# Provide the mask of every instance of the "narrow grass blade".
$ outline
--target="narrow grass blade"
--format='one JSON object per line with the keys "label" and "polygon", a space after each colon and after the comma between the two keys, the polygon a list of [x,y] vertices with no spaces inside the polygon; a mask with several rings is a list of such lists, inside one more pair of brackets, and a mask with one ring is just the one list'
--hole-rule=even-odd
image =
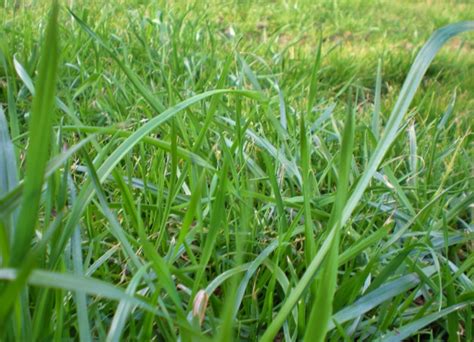
{"label": "narrow grass blade", "polygon": [[[391,114],[382,138],[380,140],[375,151],[370,160],[367,168],[358,182],[347,202],[342,213],[341,226],[345,225],[360,200],[372,177],[376,171],[380,163],[396,137],[398,129],[403,118],[406,113],[424,74],[438,51],[445,44],[447,40],[460,33],[474,29],[474,22],[462,22],[457,24],[449,25],[438,30],[434,33],[418,54],[416,59],[409,72],[395,106]],[[287,298],[285,302],[273,321],[262,337],[262,341],[271,341],[276,335],[290,312],[312,280],[326,254],[330,249],[331,245],[337,231],[332,229],[321,247],[297,285]]]}
{"label": "narrow grass blade", "polygon": [[15,70],[16,72],[26,87],[30,92],[34,97],[35,95],[35,88],[33,84],[33,82],[30,76],[21,63],[17,60],[16,56],[15,55],[13,59]]}
{"label": "narrow grass blade", "polygon": [[[98,181],[101,183],[106,180],[113,170],[133,148],[155,129],[176,115],[190,106],[206,98],[219,94],[234,94],[249,97],[255,99],[261,99],[261,95],[254,92],[222,89],[207,92],[197,95],[183,101],[175,106],[168,109],[156,117],[152,119],[137,130],[118,146],[102,164],[97,170]],[[56,247],[56,251],[52,257],[52,262],[56,262],[59,255],[63,249],[69,237],[80,218],[84,210],[92,199],[95,192],[94,188],[91,183],[87,183],[79,194],[77,203],[73,207],[68,221],[64,230],[61,238]]]}
{"label": "narrow grass blade", "polygon": [[[351,305],[344,308],[333,315],[332,320],[338,322],[338,324],[342,324],[350,320],[357,318],[376,307],[382,303],[403,293],[417,286],[420,282],[420,278],[417,274],[413,273],[384,284],[375,290],[360,298]],[[432,275],[435,271],[434,266],[423,270],[426,276]],[[330,321],[329,328],[330,330],[335,328],[335,324]]]}
{"label": "narrow grass blade", "polygon": [[39,67],[39,73],[36,87],[38,91],[34,97],[32,107],[32,116],[30,124],[30,141],[26,159],[26,170],[24,191],[21,209],[19,215],[11,257],[11,266],[19,266],[22,259],[28,250],[37,220],[41,191],[43,185],[44,173],[49,154],[50,137],[53,118],[56,81],[59,54],[57,17],[58,13],[58,4],[54,2],[46,30]]}
{"label": "narrow grass blade", "polygon": [[379,139],[380,135],[380,127],[381,105],[381,99],[382,77],[382,60],[378,61],[377,71],[375,91],[374,98],[374,109],[372,115],[372,119],[371,126],[372,132],[377,140]]}
{"label": "narrow grass blade", "polygon": [[[86,133],[95,133],[98,135],[113,135],[122,137],[126,138],[133,134],[133,132],[117,129],[119,128],[107,127],[79,126],[64,126],[61,128],[65,131],[78,131]],[[214,170],[214,167],[206,160],[197,154],[190,151],[181,147],[177,146],[177,155],[182,158],[210,170]],[[170,142],[165,141],[158,139],[150,137],[146,137],[141,140],[145,143],[163,150],[169,152],[171,151],[171,146]]]}
{"label": "narrow grass blade", "polygon": [[108,46],[95,32],[87,26],[85,22],[81,19],[68,8],[70,14],[71,14],[85,32],[88,34],[104,48],[112,59],[113,59],[127,76],[131,83],[136,87],[139,92],[146,100],[152,107],[157,113],[163,112],[166,108],[158,99],[148,88],[144,86],[145,82],[138,77],[123,61],[121,61],[113,49]]}
{"label": "narrow grass blade", "polygon": [[[16,158],[13,145],[9,135],[8,126],[1,104],[0,107],[0,198],[2,197],[16,187],[18,183],[17,174]],[[9,257],[9,248],[13,243],[13,239],[15,235],[15,224],[13,215],[9,213],[0,216],[2,224],[0,227],[0,246],[2,246],[2,250],[0,264],[7,264]]]}
{"label": "narrow grass blade", "polygon": [[[102,212],[110,224],[110,230],[113,235],[121,244],[124,250],[124,252],[130,259],[133,265],[136,270],[140,269],[143,265],[140,259],[136,254],[133,248],[120,224],[119,220],[109,207],[105,194],[98,179],[96,172],[92,163],[86,152],[84,152],[83,155],[88,165],[88,171],[94,187],[96,193],[99,200],[100,208]],[[76,200],[79,201],[79,198]]]}
{"label": "narrow grass blade", "polygon": [[[115,341],[120,341],[121,336],[124,328],[126,324],[126,320],[130,313],[133,309],[134,305],[128,301],[122,299],[119,304],[112,320],[107,337],[106,342]],[[125,292],[127,295],[133,296],[144,275],[147,271],[148,265],[144,265],[137,271],[131,280]]]}
{"label": "narrow grass blade", "polygon": [[390,333],[385,335],[377,341],[392,342],[400,342],[405,340],[431,323],[440,319],[447,316],[452,313],[460,310],[472,304],[472,302],[464,302],[453,305],[441,310],[431,314],[425,316],[419,319],[404,326],[398,328],[394,331]]}
{"label": "narrow grass blade", "polygon": [[[77,144],[71,147],[66,151],[56,156],[49,161],[45,172],[45,178],[49,177],[61,167],[63,166],[65,162],[71,158],[74,154],[83,148],[86,144],[90,142],[94,139],[94,135],[91,135],[86,138],[82,140]],[[21,181],[17,186],[4,196],[0,198],[0,218],[5,217],[9,214],[14,211],[21,202],[22,195],[24,190],[25,181]]]}
{"label": "narrow grass blade", "polygon": [[316,244],[314,239],[313,222],[311,211],[311,198],[313,193],[310,175],[311,175],[310,166],[311,156],[310,147],[308,141],[304,117],[303,114],[300,119],[300,153],[301,159],[302,181],[303,202],[304,214],[305,236],[305,261],[307,265],[309,265],[316,252]]}
{"label": "narrow grass blade", "polygon": [[309,116],[313,108],[314,104],[316,100],[316,96],[318,81],[318,72],[320,67],[321,61],[321,57],[322,45],[323,41],[322,32],[321,32],[317,49],[315,60],[312,67],[311,73],[310,84],[307,102],[307,115]]}
{"label": "narrow grass blade", "polygon": [[[75,292],[75,297],[77,308],[79,331],[81,341],[85,342],[92,341],[90,322],[87,305],[87,296],[81,292]],[[81,240],[81,228],[79,224],[74,231],[71,241],[71,251],[74,274],[81,276],[84,276],[82,251]],[[67,182],[70,195],[71,206],[76,199],[76,192],[72,178],[68,172],[67,175]]]}
{"label": "narrow grass blade", "polygon": [[[11,67],[11,63],[8,63],[10,59],[9,49],[6,43],[3,39],[0,39],[0,62],[4,69],[6,77],[7,85],[7,107],[9,115],[10,129],[12,139],[16,139],[20,133],[20,129],[17,106],[15,97],[16,91],[16,86],[15,77],[11,75],[13,72]],[[19,153],[18,148],[15,152],[17,158]]]}
{"label": "narrow grass blade", "polygon": [[0,197],[4,196],[4,195],[10,191],[18,184],[16,164],[16,160],[14,152],[14,148],[9,134],[8,126],[4,112],[2,107],[0,104]]}
{"label": "narrow grass blade", "polygon": [[339,265],[342,265],[351,260],[357,255],[365,250],[370,246],[382,240],[389,232],[389,226],[384,226],[384,227],[376,231],[369,236],[361,239],[355,243],[349,248],[340,254],[339,259]]}
{"label": "narrow grass blade", "polygon": [[[59,273],[36,269],[32,271],[27,281],[29,285],[73,291],[79,292],[114,300],[123,301],[142,308],[157,315],[161,315],[157,309],[145,301],[141,299],[131,296],[121,289],[104,281],[88,277],[64,273]],[[4,268],[0,270],[0,279],[11,281],[16,279],[17,273],[16,269]]]}
{"label": "narrow grass blade", "polygon": [[437,53],[446,42],[451,38],[466,31],[474,30],[474,21],[467,21],[446,26],[437,30],[430,38],[419,52],[409,72],[401,90],[399,96],[390,116],[382,136],[365,170],[352,193],[344,209],[342,219],[342,226],[346,223],[355,208],[359,202],[370,181],[393,142],[397,135],[398,129],[412,101],[424,75]]}
{"label": "narrow grass blade", "polygon": [[[254,141],[256,145],[267,151],[273,158],[279,162],[284,169],[288,171],[291,175],[296,177],[301,184],[302,178],[299,170],[294,162],[289,160],[282,151],[280,151],[272,144],[267,139],[263,138],[258,135],[253,131],[247,128],[244,132],[247,137]],[[232,126],[236,126],[235,121],[225,117],[221,117],[221,119]]]}
{"label": "narrow grass blade", "polygon": [[322,267],[321,276],[318,280],[316,289],[313,293],[316,297],[314,301],[305,334],[304,341],[324,341],[327,333],[329,320],[332,314],[333,300],[336,287],[339,252],[340,219],[342,211],[346,202],[349,185],[349,178],[351,170],[352,154],[354,142],[355,120],[355,114],[352,108],[352,103],[349,103],[349,107],[343,135],[339,166],[339,176],[337,184],[337,191],[332,213],[328,226],[336,231],[334,239],[331,244],[330,250]]}
{"label": "narrow grass blade", "polygon": [[193,294],[196,294],[201,282],[208,263],[215,245],[217,236],[222,226],[225,216],[225,202],[227,178],[228,177],[227,173],[228,167],[227,162],[227,158],[224,159],[224,164],[219,174],[219,182],[216,191],[216,197],[211,210],[211,216],[209,226],[209,230],[203,245],[200,261],[200,267],[195,279],[195,282],[193,288]]}

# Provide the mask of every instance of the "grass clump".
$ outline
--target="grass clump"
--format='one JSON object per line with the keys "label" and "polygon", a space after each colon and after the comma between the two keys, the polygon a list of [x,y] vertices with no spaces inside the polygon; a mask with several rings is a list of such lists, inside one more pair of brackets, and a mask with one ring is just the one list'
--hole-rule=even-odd
{"label": "grass clump", "polygon": [[[395,33],[386,24],[401,14],[398,5],[387,5],[387,11],[370,24],[355,14],[376,11],[379,2],[334,2],[322,5],[303,2],[292,4],[227,4],[218,12],[209,4],[118,2],[108,3],[53,5],[26,3],[2,8],[1,73],[0,154],[0,338],[6,340],[221,340],[306,341],[434,339],[473,340],[472,321],[472,151],[469,119],[471,82],[464,77],[474,66],[465,49],[470,50],[474,22],[462,21],[439,28],[428,38],[431,30],[449,22],[432,20],[415,39],[407,32]],[[404,56],[395,42],[406,40],[414,44]],[[444,5],[435,5],[434,18],[443,17]],[[326,23],[315,26],[310,13],[327,14],[313,19]],[[452,13],[451,19],[462,20],[467,13]],[[414,26],[410,12],[404,20]]]}

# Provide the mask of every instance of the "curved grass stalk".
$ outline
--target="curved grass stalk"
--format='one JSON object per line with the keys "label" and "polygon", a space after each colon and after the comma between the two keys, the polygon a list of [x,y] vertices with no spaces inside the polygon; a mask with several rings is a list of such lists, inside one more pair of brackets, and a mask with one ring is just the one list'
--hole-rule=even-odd
{"label": "curved grass stalk", "polygon": [[[474,30],[474,21],[468,21],[446,26],[434,32],[433,34],[418,54],[410,70],[402,88],[397,101],[392,111],[384,132],[369,162],[367,167],[349,198],[343,210],[340,222],[341,227],[345,225],[349,219],[353,211],[358,204],[369,183],[397,135],[398,129],[420,84],[422,79],[433,59],[444,44],[451,38],[463,32]],[[299,282],[290,294],[275,318],[265,332],[261,340],[271,342],[276,335],[294,306],[312,281],[321,264],[329,250],[337,233],[334,227],[329,227],[330,231],[326,239]]]}

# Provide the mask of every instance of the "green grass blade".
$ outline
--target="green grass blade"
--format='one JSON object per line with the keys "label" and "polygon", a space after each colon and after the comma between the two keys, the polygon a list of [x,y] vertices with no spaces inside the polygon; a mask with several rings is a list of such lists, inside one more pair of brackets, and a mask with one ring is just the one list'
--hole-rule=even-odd
{"label": "green grass blade", "polygon": [[425,316],[419,319],[404,326],[398,328],[394,331],[390,333],[383,336],[379,341],[400,342],[405,340],[415,333],[419,331],[431,323],[442,318],[447,316],[452,313],[460,310],[472,304],[472,302],[463,302],[448,307],[441,310]]}
{"label": "green grass blade", "polygon": [[324,341],[327,333],[329,320],[332,314],[333,300],[336,287],[338,266],[339,251],[340,219],[342,211],[346,202],[348,191],[354,141],[355,121],[355,113],[352,108],[352,103],[349,103],[349,108],[345,125],[342,142],[342,147],[339,164],[339,176],[337,184],[337,191],[332,213],[328,226],[336,232],[326,259],[322,266],[322,273],[317,283],[316,289],[313,293],[316,297],[312,306],[311,312],[305,334],[304,341]]}
{"label": "green grass blade", "polygon": [[[368,165],[361,178],[352,192],[346,204],[342,213],[341,226],[345,225],[353,211],[359,202],[362,196],[377,168],[396,137],[398,129],[403,118],[406,113],[424,74],[438,51],[445,44],[447,40],[460,33],[474,29],[474,22],[464,22],[456,24],[450,25],[440,29],[435,32],[418,54],[416,59],[409,72],[388,122],[382,138],[380,140],[375,151],[370,160]],[[326,254],[330,249],[331,245],[336,233],[336,230],[331,230],[323,244],[295,288],[289,295],[282,307],[271,324],[267,329],[262,337],[262,341],[271,341],[276,335],[290,312],[312,280]]]}
{"label": "green grass blade", "polygon": [[225,219],[225,198],[226,194],[227,172],[228,168],[227,159],[224,159],[224,164],[219,174],[219,180],[218,185],[215,191],[217,192],[216,197],[212,206],[208,233],[203,244],[199,270],[196,276],[193,288],[193,294],[197,293],[209,261],[215,245],[217,236]]}
{"label": "green grass blade", "polygon": [[16,160],[14,152],[14,148],[9,135],[8,126],[4,112],[1,105],[0,108],[0,197],[4,195],[10,191],[18,184],[16,164]]}
{"label": "green grass blade", "polygon": [[[282,151],[280,151],[270,142],[266,139],[261,137],[253,131],[249,129],[245,129],[245,135],[257,145],[268,152],[273,158],[279,162],[284,169],[288,171],[291,175],[296,177],[301,184],[301,180],[302,182],[301,174],[294,161],[290,161],[285,155]],[[236,126],[236,122],[231,119],[225,117],[221,117],[221,119],[232,126]]]}
{"label": "green grass blade", "polygon": [[272,341],[285,321],[287,317],[292,310],[294,306],[305,291],[313,279],[314,275],[331,247],[333,239],[335,238],[336,230],[331,229],[325,240],[305,272],[296,286],[289,294],[285,302],[276,316],[261,338],[261,341]]}
{"label": "green grass blade", "polygon": [[11,266],[18,266],[29,248],[38,216],[40,199],[46,166],[49,155],[50,137],[53,118],[56,80],[59,54],[57,17],[58,13],[58,5],[54,2],[46,30],[45,39],[43,44],[36,89],[38,90],[33,100],[30,127],[30,142],[26,158],[26,166],[25,183],[22,204],[16,229],[14,243],[12,248],[11,261]]}
{"label": "green grass blade", "polygon": [[[125,300],[121,300],[118,306],[111,323],[107,337],[106,341],[120,341],[121,336],[125,326],[127,322],[125,321],[134,307],[130,302]],[[131,296],[134,294],[143,277],[147,270],[148,265],[144,265],[135,273],[128,286],[125,293]]]}
{"label": "green grass blade", "polygon": [[437,30],[430,38],[419,52],[407,76],[399,95],[396,103],[391,113],[382,136],[378,143],[376,148],[369,161],[368,165],[352,193],[344,209],[342,219],[343,226],[347,221],[360,200],[371,179],[396,137],[401,123],[412,101],[424,75],[437,53],[446,42],[451,38],[461,33],[474,30],[474,21],[467,21],[446,26]]}
{"label": "green grass blade", "polygon": [[[168,121],[176,115],[190,106],[202,100],[217,94],[232,94],[244,96],[254,99],[261,99],[260,95],[254,92],[223,89],[219,90],[210,91],[191,97],[168,109],[156,117],[149,121],[137,130],[119,145],[101,165],[97,170],[97,175],[99,183],[104,182],[114,169],[132,149],[154,130],[164,123]],[[84,210],[92,199],[95,192],[94,188],[91,183],[87,183],[79,194],[77,203],[73,207],[62,237],[57,246],[57,251],[55,256],[53,253],[52,261],[56,262],[58,255],[63,249],[69,237],[80,218]]]}
{"label": "green grass blade", "polygon": [[[79,330],[80,339],[84,342],[92,341],[90,322],[87,305],[87,296],[81,292],[75,292],[75,298],[77,307],[77,311]],[[79,224],[74,231],[71,240],[71,251],[74,274],[81,276],[84,275],[81,240],[81,227]],[[76,199],[76,193],[72,179],[69,173],[67,173],[67,182],[70,195],[71,205],[73,204]]]}
{"label": "green grass blade", "polygon": [[68,10],[69,12],[74,18],[85,32],[86,32],[106,50],[109,55],[118,65],[141,94],[157,113],[163,112],[166,107],[158,99],[148,88],[144,86],[145,83],[122,61],[119,58],[112,48],[111,48],[91,29],[87,26],[85,22],[81,19],[69,9]]}
{"label": "green grass blade", "polygon": [[304,216],[305,234],[305,261],[307,265],[309,265],[316,252],[316,244],[314,238],[313,221],[311,213],[311,199],[313,195],[311,180],[311,163],[310,165],[311,157],[310,147],[308,141],[305,123],[303,114],[300,119],[300,150],[301,162],[302,184]]}
{"label": "green grass blade", "polygon": [[[86,133],[95,133],[99,135],[114,135],[125,138],[129,137],[133,132],[126,131],[111,127],[104,127],[82,126],[64,126],[61,128],[65,131],[78,131]],[[188,160],[197,165],[201,166],[210,170],[214,170],[214,167],[206,160],[197,154],[190,151],[181,147],[177,146],[177,155],[181,158]],[[172,151],[171,150],[171,143],[166,141],[150,137],[145,137],[142,141],[147,144],[154,146],[168,152]]]}
{"label": "green grass blade", "polygon": [[35,89],[33,81],[30,76],[21,63],[17,60],[16,56],[14,56],[13,60],[16,73],[20,78],[26,87],[30,92],[34,97],[35,95]]}
{"label": "green grass blade", "polygon": [[[84,293],[109,299],[119,301],[124,301],[158,315],[162,314],[154,307],[142,299],[129,295],[123,290],[109,283],[96,279],[88,277],[65,273],[59,273],[36,269],[32,271],[27,281],[29,285],[49,288],[60,289]],[[15,280],[17,275],[17,270],[9,268],[4,268],[0,270],[0,279],[10,281]]]}
{"label": "green grass blade", "polygon": [[307,109],[306,111],[308,116],[309,116],[313,108],[314,104],[316,100],[317,87],[318,83],[318,72],[320,68],[321,60],[322,42],[323,44],[322,31],[321,33],[317,49],[316,55],[311,71],[310,85],[309,90],[307,102],[308,102]]}
{"label": "green grass blade", "polygon": [[[332,320],[336,321],[341,324],[356,318],[359,317],[382,303],[395,297],[411,289],[412,289],[420,283],[420,277],[416,274],[408,274],[410,275],[403,276],[395,280],[388,282],[357,300],[352,304],[339,311],[333,315]],[[426,276],[432,275],[435,271],[434,267],[423,270]],[[332,321],[329,325],[329,329],[334,329],[335,325]]]}
{"label": "green grass blade", "polygon": [[[86,138],[82,140],[77,144],[71,147],[67,150],[61,154],[57,155],[48,162],[45,173],[45,178],[49,178],[55,172],[64,165],[65,162],[71,158],[74,154],[82,149],[86,144],[90,142],[94,139],[94,135],[91,135]],[[0,218],[5,217],[9,214],[14,211],[21,202],[22,195],[24,190],[24,181],[21,181],[17,186],[4,196],[0,198]]]}
{"label": "green grass blade", "polygon": [[372,114],[372,118],[371,125],[372,132],[377,140],[379,139],[380,135],[380,127],[381,105],[381,100],[382,78],[382,62],[381,58],[378,62],[377,70],[376,83],[374,98],[374,109]]}
{"label": "green grass blade", "polygon": [[[11,65],[7,61],[10,57],[8,46],[6,44],[5,40],[0,39],[0,60],[3,67],[6,75],[7,85],[7,107],[8,109],[11,135],[12,139],[16,139],[20,133],[20,129],[17,106],[15,99],[16,87],[16,83],[14,77],[12,77]],[[15,153],[18,158],[18,148]]]}
{"label": "green grass blade", "polygon": [[[9,135],[8,126],[1,104],[0,107],[0,197],[2,197],[16,187],[18,183],[16,164],[16,159],[13,145]],[[1,234],[0,240],[1,238],[0,246],[2,246],[2,260],[0,264],[7,263],[9,256],[9,248],[13,243],[12,239],[14,238],[15,234],[14,226],[15,228],[14,216],[10,214],[0,215],[2,219]]]}

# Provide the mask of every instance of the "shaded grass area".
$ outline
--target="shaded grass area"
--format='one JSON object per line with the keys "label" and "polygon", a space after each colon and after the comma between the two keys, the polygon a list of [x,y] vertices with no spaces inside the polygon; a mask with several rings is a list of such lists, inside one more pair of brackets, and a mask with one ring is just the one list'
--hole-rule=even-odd
{"label": "shaded grass area", "polygon": [[[419,49],[439,26],[473,18],[473,6],[462,2],[311,1],[166,3],[128,2],[72,2],[61,5],[57,21],[47,5],[24,2],[17,7],[7,2],[1,10],[3,22],[0,49],[1,114],[0,197],[0,330],[5,340],[79,339],[84,340],[208,340],[346,340],[461,339],[472,340],[472,233],[472,99],[474,62],[471,32],[450,39],[423,76],[423,72],[446,37],[472,28],[472,21],[437,32],[427,49]],[[401,87],[413,63],[406,85]]]}

